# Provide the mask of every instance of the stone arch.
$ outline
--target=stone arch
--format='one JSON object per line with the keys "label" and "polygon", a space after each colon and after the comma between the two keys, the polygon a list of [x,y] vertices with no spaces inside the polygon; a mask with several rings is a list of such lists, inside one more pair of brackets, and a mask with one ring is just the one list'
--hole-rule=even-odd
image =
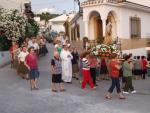
{"label": "stone arch", "polygon": [[89,27],[88,25],[89,33],[89,39],[91,40],[95,40],[97,37],[102,36],[103,36],[103,32],[102,21],[100,13],[97,11],[94,10],[90,12],[88,17],[89,21]]}

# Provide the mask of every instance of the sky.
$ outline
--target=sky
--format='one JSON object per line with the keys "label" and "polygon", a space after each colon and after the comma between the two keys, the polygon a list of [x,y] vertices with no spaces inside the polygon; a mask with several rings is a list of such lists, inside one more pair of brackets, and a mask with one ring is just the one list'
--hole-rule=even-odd
{"label": "sky", "polygon": [[[41,12],[49,10],[47,11],[55,13],[62,13],[65,9],[67,12],[72,11],[75,9],[77,10],[78,8],[76,3],[76,8],[74,8],[74,0],[31,0],[32,6],[33,11],[36,12]],[[84,0],[79,0],[82,1],[86,1]]]}

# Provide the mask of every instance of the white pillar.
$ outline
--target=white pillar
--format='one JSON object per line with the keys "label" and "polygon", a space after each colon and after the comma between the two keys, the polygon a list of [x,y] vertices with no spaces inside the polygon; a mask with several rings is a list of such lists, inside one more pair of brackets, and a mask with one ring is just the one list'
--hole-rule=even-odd
{"label": "white pillar", "polygon": [[118,20],[116,21],[117,29],[117,36],[120,37],[120,20]]}
{"label": "white pillar", "polygon": [[84,27],[85,31],[85,37],[86,35],[89,39],[89,21],[85,21],[85,29]]}
{"label": "white pillar", "polygon": [[105,36],[106,32],[105,34],[106,30],[106,19],[102,19],[103,25],[103,34],[104,38]]}

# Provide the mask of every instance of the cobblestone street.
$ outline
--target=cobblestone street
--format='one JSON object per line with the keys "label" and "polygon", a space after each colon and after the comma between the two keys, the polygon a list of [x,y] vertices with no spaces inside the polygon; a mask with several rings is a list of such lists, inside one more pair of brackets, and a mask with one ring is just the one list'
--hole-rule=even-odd
{"label": "cobblestone street", "polygon": [[137,94],[132,94],[125,96],[128,98],[125,100],[119,100],[116,95],[116,94],[113,95],[113,99],[111,100],[107,100],[105,99],[105,95],[110,85],[110,81],[104,81],[98,82],[98,86],[96,90],[92,91],[88,88],[84,90],[81,89],[79,81],[73,80],[73,84],[65,84],[67,91],[62,93],[54,93],[50,91],[51,85],[50,63],[52,56],[52,45],[48,45],[49,50],[49,54],[46,56],[40,58],[39,64],[40,68],[39,89],[38,91],[30,91],[30,89],[28,81],[22,79],[16,75],[16,71],[10,68],[10,65],[0,69],[0,113],[149,113],[150,111],[150,79],[144,80],[134,81],[134,85],[136,90],[137,90]]}

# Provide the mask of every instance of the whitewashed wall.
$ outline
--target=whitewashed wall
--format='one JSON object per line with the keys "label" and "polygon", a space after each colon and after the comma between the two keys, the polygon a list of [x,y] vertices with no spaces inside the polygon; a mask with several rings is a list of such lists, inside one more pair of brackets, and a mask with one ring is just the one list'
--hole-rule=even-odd
{"label": "whitewashed wall", "polygon": [[54,23],[51,23],[51,30],[54,31],[58,32],[58,33],[62,31],[65,32],[64,22],[60,23],[56,23],[58,24]]}
{"label": "whitewashed wall", "polygon": [[143,5],[148,6],[150,7],[150,0],[128,0],[126,1],[133,2],[134,3]]}
{"label": "whitewashed wall", "polygon": [[10,62],[10,56],[8,51],[4,52],[0,51],[0,67]]}
{"label": "whitewashed wall", "polygon": [[[110,5],[100,5],[102,6],[87,7],[83,9],[84,14],[83,16],[83,20],[84,22],[90,22],[88,21],[89,19],[89,15],[90,15],[92,11],[96,11],[99,12],[99,13],[103,22],[104,21],[107,19],[108,14],[110,11],[114,11],[116,14],[116,15],[117,21],[116,19],[117,25],[117,36],[118,36],[124,39],[129,39],[130,37],[130,20],[129,22],[130,17],[136,16],[140,18],[141,18],[141,37],[144,38],[150,38],[150,13],[149,13],[135,9],[124,8],[122,7],[118,7]],[[89,25],[89,23],[86,24],[88,25],[85,25],[85,35],[90,36],[89,30],[91,29],[86,26],[90,26]]]}
{"label": "whitewashed wall", "polygon": [[120,16],[120,37],[122,38],[126,38],[124,39],[130,38],[130,23],[129,18],[135,16],[141,18],[141,37],[144,38],[150,37],[150,29],[149,31],[150,27],[150,13],[148,13],[131,9],[123,8],[121,8],[120,11],[121,11]]}
{"label": "whitewashed wall", "polygon": [[123,54],[128,54],[132,53],[134,57],[135,56],[147,56],[147,50],[144,48],[138,48],[140,49],[135,49],[125,50],[124,49]]}

